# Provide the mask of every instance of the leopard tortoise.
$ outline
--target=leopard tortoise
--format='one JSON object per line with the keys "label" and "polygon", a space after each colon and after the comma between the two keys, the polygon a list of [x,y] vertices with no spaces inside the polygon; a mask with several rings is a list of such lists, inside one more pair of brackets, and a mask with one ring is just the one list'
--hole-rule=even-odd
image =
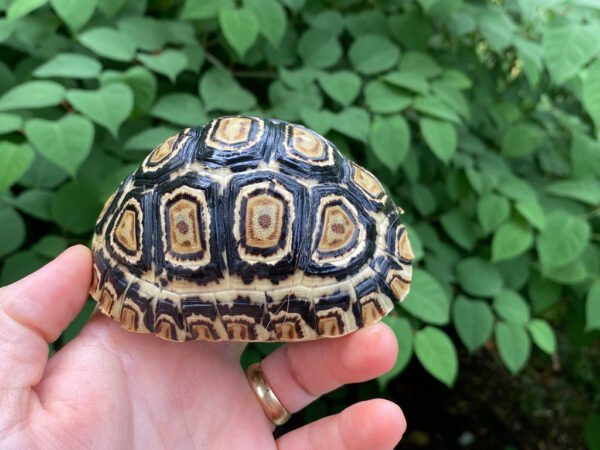
{"label": "leopard tortoise", "polygon": [[94,261],[91,294],[102,312],[119,321],[125,329],[154,334],[168,340],[296,341],[340,336],[378,321],[409,293],[412,253],[405,228],[400,221],[400,212],[373,174],[345,158],[332,143],[307,128],[282,121],[243,116],[218,117],[205,126],[185,129],[155,148],[107,201],[96,224],[93,246]]}

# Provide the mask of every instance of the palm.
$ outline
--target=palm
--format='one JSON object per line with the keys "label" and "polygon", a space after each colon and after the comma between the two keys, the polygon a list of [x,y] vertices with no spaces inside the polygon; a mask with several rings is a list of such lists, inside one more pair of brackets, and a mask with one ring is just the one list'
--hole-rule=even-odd
{"label": "palm", "polygon": [[[12,360],[12,377],[0,379],[0,447],[5,448],[130,448],[284,449],[307,448],[392,448],[403,432],[404,425],[400,410],[382,401],[372,401],[350,407],[346,412],[306,426],[275,441],[272,434],[273,427],[264,414],[238,362],[244,345],[233,343],[177,343],[162,341],[152,336],[126,332],[108,318],[96,315],[80,335],[45,364],[45,340],[55,338],[75,312],[72,308],[83,303],[89,282],[86,276],[69,278],[55,289],[65,297],[65,303],[44,311],[43,306],[53,294],[52,287],[45,289],[45,297],[33,308],[22,305],[38,287],[27,279],[0,291],[0,339],[4,361],[0,370],[8,370],[6,362]],[[282,347],[262,363],[274,390],[289,410],[296,411],[319,395],[344,383],[370,378],[388,368],[391,357],[374,357],[370,348],[363,359],[356,359],[356,351],[344,351],[344,347],[376,343],[389,347],[389,332],[372,331],[322,343],[316,342]],[[89,255],[80,249],[69,253],[31,277],[37,276],[62,260],[79,258],[79,266]],[[45,322],[35,323],[34,314],[56,314]],[[351,423],[364,419],[367,431],[358,432]],[[17,342],[15,332],[23,334]],[[63,267],[55,267],[57,274]]]}

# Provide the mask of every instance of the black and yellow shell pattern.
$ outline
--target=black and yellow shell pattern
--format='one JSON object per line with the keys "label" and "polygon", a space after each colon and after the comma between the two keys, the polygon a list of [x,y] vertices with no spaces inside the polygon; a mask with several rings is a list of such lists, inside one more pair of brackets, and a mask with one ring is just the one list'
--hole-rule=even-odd
{"label": "black and yellow shell pattern", "polygon": [[130,175],[106,204],[98,220],[93,245],[94,259],[92,295],[102,312],[119,321],[128,330],[151,333],[168,340],[294,341],[340,336],[379,320],[408,294],[413,254],[398,210],[373,174],[346,159],[328,140],[301,126],[275,120],[237,116],[217,118],[204,127],[183,130],[152,151],[136,172]]}

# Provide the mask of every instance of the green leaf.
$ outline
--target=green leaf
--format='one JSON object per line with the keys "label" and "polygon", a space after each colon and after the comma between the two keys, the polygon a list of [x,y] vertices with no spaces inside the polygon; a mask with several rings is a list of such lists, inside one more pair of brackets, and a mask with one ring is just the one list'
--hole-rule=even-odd
{"label": "green leaf", "polygon": [[413,330],[411,324],[406,318],[391,316],[386,316],[383,321],[393,330],[398,342],[398,353],[396,361],[392,369],[377,379],[378,382],[381,388],[385,388],[389,381],[393,379],[402,372],[409,362],[413,353]]}
{"label": "green leaf", "polygon": [[6,14],[7,19],[11,20],[15,20],[28,14],[46,4],[48,0],[14,0],[7,9]]}
{"label": "green leaf", "polygon": [[0,141],[0,194],[8,189],[23,176],[34,160],[34,151],[27,145],[19,145],[6,141]]}
{"label": "green leaf", "polygon": [[321,108],[322,104],[322,100],[321,93],[316,84],[312,83],[300,89],[289,89],[281,81],[275,81],[269,86],[268,95],[270,102],[271,100],[272,107],[268,114],[274,117],[293,122],[298,121],[300,117],[300,112],[305,109],[317,110]]}
{"label": "green leaf", "polygon": [[233,0],[204,0],[200,1],[196,0],[186,0],[180,16],[181,19],[208,19],[217,17],[220,9],[231,9],[234,5]]}
{"label": "green leaf", "polygon": [[[574,131],[570,151],[570,159],[574,178],[584,178],[595,175],[600,176],[600,142],[578,132]],[[598,119],[596,122],[596,128],[598,129],[600,125],[600,106],[599,104]],[[597,76],[600,77],[600,69]],[[584,99],[589,97],[584,95]]]}
{"label": "green leaf", "polygon": [[312,84],[320,72],[311,67],[303,67],[299,69],[289,70],[284,67],[279,67],[278,72],[280,80],[286,85],[294,89],[302,89]]}
{"label": "green leaf", "polygon": [[535,152],[541,144],[544,138],[544,132],[537,125],[522,123],[511,127],[503,136],[501,145],[502,153],[508,157],[522,157],[527,156]]}
{"label": "green leaf", "polygon": [[91,151],[94,135],[94,126],[90,121],[83,117],[74,114],[70,114],[57,121],[51,121],[40,119],[29,120],[25,125],[25,133],[31,144],[46,158],[63,169],[73,177],[76,173],[78,168]]}
{"label": "green leaf", "polygon": [[582,84],[582,101],[585,108],[592,119],[595,126],[597,135],[600,134],[600,60],[598,59],[592,63],[585,73]]}
{"label": "green leaf", "polygon": [[213,68],[206,72],[200,82],[199,88],[200,94],[204,102],[206,111],[219,110],[239,112],[253,108],[256,104],[256,100],[253,94],[241,87],[235,79],[227,71],[217,68]]}
{"label": "green leaf", "polygon": [[301,10],[301,8],[305,5],[306,1],[307,0],[279,0],[283,3],[289,8],[293,11],[297,12]]}
{"label": "green leaf", "polygon": [[342,47],[338,41],[336,35],[326,31],[315,29],[309,29],[302,34],[298,44],[298,54],[306,66],[322,69],[330,67],[336,64],[340,59],[343,53]]}
{"label": "green leaf", "polygon": [[537,241],[537,249],[543,271],[562,266],[572,262],[580,256],[587,244],[589,240],[591,232],[589,224],[582,218],[565,213],[560,210],[551,214],[548,218],[546,226],[539,235]]}
{"label": "green leaf", "polygon": [[240,8],[238,9],[221,9],[218,14],[220,27],[226,40],[233,48],[240,57],[243,57],[248,50],[254,43],[258,37],[260,29],[259,20],[253,11],[247,8]]}
{"label": "green leaf", "polygon": [[55,56],[50,60],[40,66],[33,72],[34,76],[43,78],[50,77],[76,78],[80,79],[97,78],[100,74],[103,66],[96,60],[88,56],[74,53],[62,53]]}
{"label": "green leaf", "polygon": [[118,27],[121,32],[126,35],[137,48],[150,52],[158,51],[163,48],[167,40],[168,36],[164,29],[164,24],[153,18],[147,17],[137,17],[133,16],[122,19],[118,22]]}
{"label": "green leaf", "polygon": [[529,279],[528,294],[534,313],[540,313],[552,307],[561,298],[561,290],[560,286],[550,281],[543,278],[535,272]]}
{"label": "green leaf", "polygon": [[372,112],[385,114],[399,112],[409,106],[412,102],[412,97],[404,93],[399,89],[395,87],[378,80],[374,80],[367,83],[364,90],[365,101],[369,108]]}
{"label": "green leaf", "polygon": [[22,245],[25,240],[26,234],[26,230],[25,223],[20,214],[19,214],[12,208],[0,205],[0,258],[18,249]]}
{"label": "green leaf", "polygon": [[185,126],[197,126],[208,121],[207,117],[201,102],[197,97],[187,93],[180,92],[168,94],[160,98],[152,109],[150,113],[153,117],[157,117],[169,122]]}
{"label": "green leaf", "polygon": [[120,11],[127,0],[98,0],[98,9],[102,12],[109,17],[112,17]]}
{"label": "green leaf", "polygon": [[592,205],[592,206],[600,204],[600,182],[595,178],[585,178],[587,179],[568,180],[564,180],[553,182],[546,186],[545,191],[556,196],[568,198],[580,201]]}
{"label": "green leaf", "polygon": [[341,133],[358,140],[365,142],[369,134],[370,120],[368,113],[363,109],[355,107],[351,107],[345,109],[338,114],[336,120],[333,125],[334,129]]}
{"label": "green leaf", "polygon": [[407,154],[410,143],[410,129],[405,119],[399,115],[386,117],[382,116],[376,116],[372,123],[370,131],[370,143],[375,154],[381,162],[393,172],[398,170]]}
{"label": "green leaf", "polygon": [[460,124],[461,120],[452,108],[451,108],[438,97],[429,95],[431,96],[424,96],[418,97],[414,100],[413,105],[414,109],[432,117],[443,120]]}
{"label": "green leaf", "polygon": [[51,5],[59,17],[73,30],[78,30],[90,20],[93,15],[97,5],[97,0],[50,0]]}
{"label": "green leaf", "polygon": [[95,53],[101,56],[111,59],[124,62],[128,62],[134,59],[135,53],[135,45],[127,35],[115,29],[106,27],[99,27],[88,30],[79,36],[80,42]]}
{"label": "green leaf", "polygon": [[120,126],[131,114],[133,107],[133,95],[132,91],[126,84],[120,83],[114,83],[102,87],[96,91],[78,90],[70,90],[67,94],[67,99],[73,106],[76,109],[84,114],[96,123],[106,128],[112,135],[116,137]]}
{"label": "green leaf", "polygon": [[21,117],[17,115],[0,113],[0,134],[4,134],[19,130],[21,127],[23,121]]}
{"label": "green leaf", "polygon": [[550,355],[554,354],[556,351],[556,337],[550,325],[545,320],[539,319],[533,319],[526,325],[529,331],[533,341],[541,350]]}
{"label": "green leaf", "polygon": [[40,268],[49,261],[45,258],[41,258],[33,252],[29,250],[19,252],[7,257],[0,273],[0,285],[6,285],[14,282],[32,273]]}
{"label": "green leaf", "polygon": [[441,223],[444,230],[459,246],[467,250],[473,249],[478,239],[478,230],[476,224],[472,222],[470,217],[466,215],[463,211],[458,208],[456,208],[444,214],[440,218]]}
{"label": "green leaf", "polygon": [[496,189],[507,197],[517,201],[528,200],[532,199],[537,200],[536,192],[528,182],[511,175],[505,175],[500,177],[496,186]]}
{"label": "green leaf", "polygon": [[146,67],[155,72],[166,76],[170,79],[172,83],[175,83],[177,77],[186,67],[188,62],[186,56],[182,51],[167,49],[158,54],[154,54],[150,55],[146,54],[139,54],[138,58]]}
{"label": "green leaf", "polygon": [[179,130],[174,128],[166,127],[156,127],[154,128],[146,129],[128,139],[123,146],[127,150],[140,150],[148,152],[156,147],[170,137],[177,134]]}
{"label": "green leaf", "polygon": [[260,32],[275,48],[279,45],[285,33],[287,22],[285,10],[276,0],[244,0],[244,4],[254,13],[258,21]]}
{"label": "green leaf", "polygon": [[595,25],[591,23],[582,24],[578,21],[565,17],[557,17],[546,25],[542,41],[543,57],[551,76],[555,83],[562,84],[578,72],[600,49],[600,33]]}
{"label": "green leaf", "polygon": [[413,73],[424,78],[431,78],[439,75],[442,71],[442,69],[436,61],[429,55],[422,53],[412,51],[406,53],[401,60],[399,70]]}
{"label": "green leaf", "polygon": [[586,331],[595,330],[600,330],[600,280],[596,280],[591,287],[588,292],[586,300]]}
{"label": "green leaf", "polygon": [[477,257],[469,257],[460,261],[456,267],[456,273],[458,281],[462,289],[469,294],[479,297],[493,297],[501,291],[503,284],[502,278],[497,268],[487,261]]}
{"label": "green leaf", "polygon": [[449,322],[450,306],[450,300],[446,292],[435,278],[426,271],[419,269],[414,269],[411,284],[411,288],[410,295],[399,305],[405,310],[427,323],[438,325],[444,325]]}
{"label": "green leaf", "polygon": [[421,132],[425,141],[434,154],[443,162],[446,163],[450,161],[456,151],[458,138],[457,137],[456,129],[451,124],[437,120],[425,118],[421,118],[419,122]]}
{"label": "green leaf", "polygon": [[414,340],[415,353],[417,357],[426,370],[437,379],[450,387],[454,384],[458,373],[458,360],[456,350],[452,341],[443,331],[435,327],[427,326],[416,333]]}
{"label": "green leaf", "polygon": [[525,300],[515,291],[504,289],[495,296],[493,304],[494,309],[499,316],[501,318],[507,322],[523,325],[529,321],[530,317],[530,312],[529,307]]}
{"label": "green leaf", "polygon": [[495,194],[487,194],[479,198],[477,205],[477,215],[479,222],[486,233],[490,233],[494,230],[509,217],[510,211],[510,202],[505,198]]}
{"label": "green leaf", "polygon": [[471,88],[473,83],[469,77],[462,72],[452,69],[448,69],[443,72],[441,77],[440,82],[456,89],[463,90],[467,90]]}
{"label": "green leaf", "polygon": [[352,72],[344,70],[335,72],[331,73],[321,72],[317,77],[319,84],[326,94],[344,106],[350,105],[356,98],[360,92],[361,84],[361,78]]}
{"label": "green leaf", "polygon": [[453,306],[453,321],[460,339],[471,353],[478,349],[486,343],[493,333],[494,319],[491,309],[485,301],[477,300],[472,300],[460,295],[455,300]]}
{"label": "green leaf", "polygon": [[513,35],[516,31],[516,27],[510,17],[502,9],[496,8],[484,8],[482,13],[478,19],[478,24],[481,32],[492,50],[499,53],[503,51],[511,44]]}
{"label": "green leaf", "polygon": [[30,189],[22,192],[13,202],[14,206],[23,212],[37,219],[42,220],[51,221],[50,206],[54,194],[51,191],[38,189]]}
{"label": "green leaf", "polygon": [[83,234],[92,230],[96,219],[101,209],[101,204],[96,200],[97,194],[88,182],[78,181],[73,181],[65,184],[57,190],[52,202],[51,209],[53,221],[65,230],[77,234]]}
{"label": "green leaf", "polygon": [[68,241],[60,236],[50,235],[46,235],[36,242],[32,248],[38,255],[44,258],[52,259],[56,257],[66,250],[68,246]]}
{"label": "green leaf", "polygon": [[511,323],[497,322],[495,330],[495,335],[499,353],[504,365],[514,374],[518,373],[525,365],[529,359],[531,348],[531,342],[523,326]]}
{"label": "green leaf", "polygon": [[585,424],[584,433],[586,443],[590,450],[600,450],[600,414],[594,413],[590,415]]}
{"label": "green leaf", "polygon": [[359,72],[365,75],[371,75],[379,73],[389,69],[396,65],[400,55],[400,51],[396,45],[385,37],[374,35],[366,35],[360,37],[353,42],[349,50],[348,56],[354,68]]}
{"label": "green leaf", "polygon": [[437,202],[436,198],[430,189],[426,186],[420,183],[416,183],[411,186],[411,195],[413,202],[414,207],[417,209],[422,216],[427,216],[435,212],[437,208]]}
{"label": "green leaf", "polygon": [[136,66],[123,73],[113,72],[109,74],[103,73],[103,84],[107,83],[122,82],[126,84],[132,89],[134,96],[134,103],[133,116],[139,116],[147,112],[154,103],[157,93],[157,87],[158,83],[154,74],[144,67],[140,66]]}
{"label": "green leaf", "polygon": [[515,203],[515,207],[518,212],[533,226],[537,228],[538,230],[542,230],[546,225],[546,216],[544,211],[542,207],[536,198],[527,198],[529,199],[520,200]]}
{"label": "green leaf", "polygon": [[429,90],[429,85],[426,79],[423,79],[419,74],[408,72],[397,71],[384,75],[383,78],[386,82],[395,86],[409,90],[422,95],[426,95]]}
{"label": "green leaf", "polygon": [[0,44],[10,38],[14,31],[19,21],[13,21],[8,19],[0,18]]}
{"label": "green leaf", "polygon": [[512,221],[501,224],[494,234],[492,241],[492,262],[512,259],[526,252],[534,244],[534,235],[530,227],[521,223]]}
{"label": "green leaf", "polygon": [[33,162],[19,181],[19,185],[30,188],[53,188],[65,181],[69,175],[65,171],[41,156],[38,153],[34,158]]}
{"label": "green leaf", "polygon": [[330,131],[336,119],[335,115],[329,111],[325,110],[316,110],[309,108],[303,108],[300,112],[301,119],[307,127],[324,136]]}
{"label": "green leaf", "polygon": [[561,284],[576,284],[584,282],[588,274],[585,263],[582,259],[577,259],[564,265],[548,268],[550,269],[544,269],[544,276],[551,280]]}
{"label": "green leaf", "polygon": [[30,81],[18,85],[4,93],[0,99],[0,111],[20,109],[28,109],[43,108],[60,104],[64,100],[65,88],[61,85],[51,81]]}

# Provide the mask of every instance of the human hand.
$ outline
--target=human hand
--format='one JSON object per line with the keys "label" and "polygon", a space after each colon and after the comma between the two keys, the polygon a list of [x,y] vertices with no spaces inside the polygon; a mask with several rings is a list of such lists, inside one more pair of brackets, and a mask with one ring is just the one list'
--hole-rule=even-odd
{"label": "human hand", "polygon": [[[216,449],[363,449],[376,450],[393,448],[401,438],[406,426],[401,410],[393,403],[381,399],[366,401],[350,406],[340,413],[309,424],[274,440],[272,424],[266,417],[246,378],[239,361],[244,345],[239,343],[190,342],[181,344],[125,331],[115,322],[100,314],[94,316],[77,337],[48,360],[48,343],[54,341],[81,309],[87,297],[91,276],[91,254],[87,248],[76,245],[34,274],[0,290],[0,448],[5,449],[88,449],[180,449],[193,448]],[[396,357],[397,345],[394,335],[385,324],[377,324],[341,338],[284,345],[264,359],[262,366],[273,390],[289,412],[298,411],[321,395],[346,383],[360,382],[379,376],[391,368]]]}

